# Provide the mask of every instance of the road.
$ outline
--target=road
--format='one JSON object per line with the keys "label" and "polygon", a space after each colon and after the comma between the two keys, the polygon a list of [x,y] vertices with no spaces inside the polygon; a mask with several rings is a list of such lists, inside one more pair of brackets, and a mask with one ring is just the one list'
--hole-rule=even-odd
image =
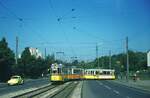
{"label": "road", "polygon": [[87,80],[89,81],[84,81],[83,83],[82,94],[82,98],[150,98],[150,93],[142,90],[129,87],[123,85],[107,80]]}
{"label": "road", "polygon": [[14,91],[14,93],[18,91],[24,90],[25,91],[27,89],[33,88],[37,88],[43,85],[50,83],[50,81],[49,80],[45,78],[46,79],[36,79],[28,81],[25,81],[23,85],[19,85],[11,86],[6,85],[0,88],[0,97],[3,95],[5,95],[9,93],[13,93]]}

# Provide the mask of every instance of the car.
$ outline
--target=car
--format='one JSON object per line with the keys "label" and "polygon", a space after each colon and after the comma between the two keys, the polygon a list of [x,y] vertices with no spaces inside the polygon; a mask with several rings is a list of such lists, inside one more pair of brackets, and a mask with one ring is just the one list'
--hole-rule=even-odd
{"label": "car", "polygon": [[24,80],[20,77],[22,76],[15,75],[11,77],[9,81],[8,79],[8,83],[7,81],[8,85],[14,85],[23,84],[24,82]]}

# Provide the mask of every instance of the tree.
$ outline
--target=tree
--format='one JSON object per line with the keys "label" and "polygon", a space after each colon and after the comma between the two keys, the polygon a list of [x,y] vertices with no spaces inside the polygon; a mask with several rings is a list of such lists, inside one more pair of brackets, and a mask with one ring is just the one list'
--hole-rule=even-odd
{"label": "tree", "polygon": [[8,47],[8,43],[7,43],[5,38],[2,38],[1,42],[0,40],[0,80],[2,81],[6,81],[10,78],[12,70],[12,65],[16,64],[15,63],[15,56],[12,50]]}
{"label": "tree", "polygon": [[31,76],[33,71],[32,72],[33,66],[35,66],[36,59],[35,56],[32,56],[29,50],[29,47],[26,47],[24,51],[22,52],[21,57],[21,63],[23,63],[19,65],[23,65],[22,69],[23,67],[23,75],[27,77],[30,77]]}
{"label": "tree", "polygon": [[72,63],[73,66],[78,66],[78,60],[74,60]]}
{"label": "tree", "polygon": [[46,74],[48,73],[48,69],[49,69],[51,64],[55,62],[54,57],[54,55],[49,55],[44,59],[40,57],[38,58],[34,57],[36,56],[31,55],[30,50],[29,52],[29,47],[26,47],[24,51],[22,52],[21,57],[21,61],[18,66],[18,71],[22,73],[25,77],[30,78],[37,78],[41,76],[42,74]]}

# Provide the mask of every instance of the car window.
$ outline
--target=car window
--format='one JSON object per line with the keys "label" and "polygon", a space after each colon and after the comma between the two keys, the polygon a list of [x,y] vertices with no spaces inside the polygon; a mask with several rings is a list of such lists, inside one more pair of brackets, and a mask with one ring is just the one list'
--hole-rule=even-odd
{"label": "car window", "polygon": [[19,79],[19,77],[14,76],[12,77],[10,78],[12,79]]}

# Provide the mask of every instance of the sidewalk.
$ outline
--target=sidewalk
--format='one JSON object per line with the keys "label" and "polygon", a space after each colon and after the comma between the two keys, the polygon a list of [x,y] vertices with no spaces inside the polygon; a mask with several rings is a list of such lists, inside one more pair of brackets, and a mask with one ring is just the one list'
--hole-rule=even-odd
{"label": "sidewalk", "polygon": [[74,90],[71,96],[71,98],[83,98],[81,97],[82,93],[81,95],[82,92],[82,89],[83,81],[80,81],[80,82]]}
{"label": "sidewalk", "polygon": [[127,81],[123,79],[121,80],[115,80],[113,81],[127,86],[140,89],[145,90],[149,92],[150,92],[150,80],[136,80],[138,81],[129,80],[127,83]]}

